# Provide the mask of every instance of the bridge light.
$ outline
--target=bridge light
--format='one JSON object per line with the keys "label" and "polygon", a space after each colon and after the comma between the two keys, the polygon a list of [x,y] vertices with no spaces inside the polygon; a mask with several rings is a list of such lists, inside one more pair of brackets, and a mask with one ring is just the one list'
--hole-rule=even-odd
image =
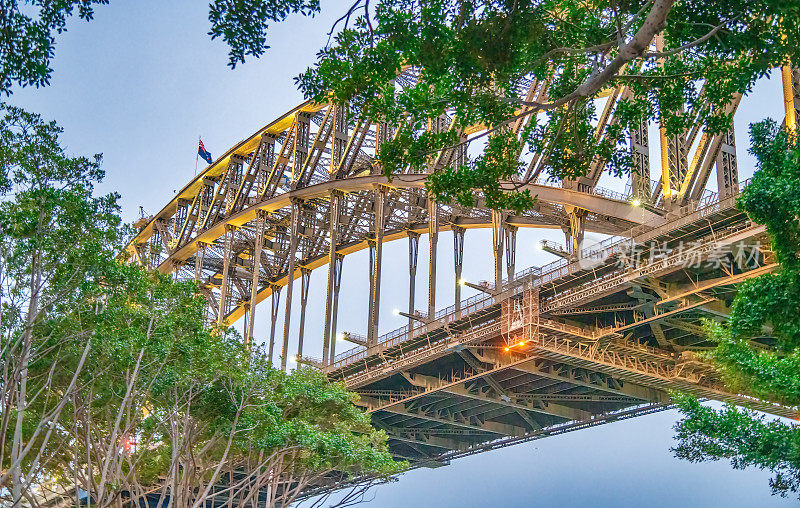
{"label": "bridge light", "polygon": [[536,244],[536,250],[542,251],[543,249],[544,251],[544,246],[543,242],[540,241],[540,242]]}
{"label": "bridge light", "polygon": [[296,363],[297,358],[296,356],[292,356],[289,358],[289,362],[292,363]]}
{"label": "bridge light", "polygon": [[504,350],[504,351],[508,352],[509,351],[509,347],[505,347]]}
{"label": "bridge light", "polygon": [[639,198],[632,200],[631,204],[633,205],[631,206],[637,207],[641,205],[641,202]]}
{"label": "bridge light", "polygon": [[521,347],[525,345],[525,343],[526,342],[522,341],[518,343],[518,346]]}
{"label": "bridge light", "polygon": [[399,316],[401,312],[399,309],[395,308],[392,312],[394,316]]}
{"label": "bridge light", "polygon": [[458,285],[463,286],[467,285],[466,284],[466,282],[463,278],[459,278],[458,281]]}
{"label": "bridge light", "polygon": [[343,341],[345,340],[345,336],[344,333],[339,333],[337,336],[337,340],[339,341]]}

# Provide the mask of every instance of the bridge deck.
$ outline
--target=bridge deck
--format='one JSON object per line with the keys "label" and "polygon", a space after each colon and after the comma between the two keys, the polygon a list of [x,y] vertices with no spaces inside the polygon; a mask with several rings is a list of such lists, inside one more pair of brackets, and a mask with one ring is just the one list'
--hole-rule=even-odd
{"label": "bridge deck", "polygon": [[[419,465],[431,465],[481,451],[669,408],[669,390],[683,390],[711,399],[741,403],[778,415],[798,417],[798,409],[782,407],[727,392],[712,368],[699,360],[693,352],[710,346],[698,322],[701,317],[724,319],[738,282],[775,268],[767,248],[760,249],[744,265],[742,250],[765,242],[763,227],[750,223],[745,214],[735,208],[735,196],[665,216],[661,223],[632,232],[630,238],[612,239],[591,250],[582,262],[562,260],[545,267],[522,270],[498,292],[488,286],[487,292],[436,313],[435,318],[385,334],[373,348],[359,347],[339,354],[325,372],[361,394],[362,404],[372,413],[375,424],[389,433],[392,452]],[[535,325],[511,324],[503,310],[532,290],[539,296]]]}

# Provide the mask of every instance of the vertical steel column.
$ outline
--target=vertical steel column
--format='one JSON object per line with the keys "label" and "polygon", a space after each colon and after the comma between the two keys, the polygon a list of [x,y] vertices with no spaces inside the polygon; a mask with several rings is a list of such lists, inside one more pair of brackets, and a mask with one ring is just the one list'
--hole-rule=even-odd
{"label": "vertical steel column", "polygon": [[297,187],[298,180],[301,175],[301,170],[308,155],[308,151],[310,132],[310,117],[308,113],[298,112],[296,120],[296,128],[294,146],[293,159],[291,169],[291,186],[293,189]]}
{"label": "vertical steel column", "polygon": [[201,242],[198,243],[198,248],[195,254],[195,261],[194,278],[195,282],[199,284],[202,277],[202,270],[204,259],[206,244]]}
{"label": "vertical steel column", "polygon": [[516,241],[518,228],[517,226],[509,225],[507,224],[504,229],[505,237],[506,263],[508,283],[513,282],[515,274]]}
{"label": "vertical steel column", "polygon": [[325,323],[324,328],[322,362],[323,366],[326,366],[332,358],[329,358],[328,354],[331,347],[331,343],[335,341],[335,330],[331,329],[333,307],[332,309],[334,292],[335,266],[337,255],[336,250],[338,242],[339,222],[342,193],[338,191],[333,191],[330,197],[329,218],[329,238],[328,261],[328,276],[326,292]]}
{"label": "vertical steel column", "polygon": [[566,249],[568,253],[572,255],[573,259],[577,259],[581,257],[581,253],[584,236],[585,226],[585,221],[588,211],[584,209],[572,206],[566,206],[569,222],[569,230],[565,230],[566,242]]}
{"label": "vertical steel column", "polygon": [[[662,194],[664,208],[674,207],[674,200],[679,194],[681,185],[685,178],[688,171],[688,148],[686,144],[686,133],[683,132],[668,138],[665,126],[661,125],[659,129],[661,149],[662,177]],[[657,51],[662,52],[664,48],[664,38],[662,34],[655,37]],[[659,58],[658,63],[659,67],[663,67],[665,59]],[[685,108],[681,107],[678,112],[682,112]]]}
{"label": "vertical steel column", "polygon": [[[245,331],[249,329],[250,325],[250,306],[249,302],[244,303],[243,326],[243,328]],[[245,350],[248,351],[249,349],[249,345],[245,338]]]}
{"label": "vertical steel column", "polygon": [[373,274],[375,269],[375,243],[374,239],[367,239],[368,249],[368,284],[369,290],[367,320],[367,329],[368,345],[370,342],[370,335],[372,328],[372,307],[374,299],[374,294],[375,290]]}
{"label": "vertical steel column", "polygon": [[[375,160],[380,161],[380,153],[381,145],[390,140],[392,128],[388,122],[383,121],[376,123],[375,152]],[[382,168],[379,164],[374,164],[372,167],[372,174],[381,174]]]}
{"label": "vertical steel column", "polygon": [[329,172],[331,179],[335,179],[338,170],[344,161],[345,150],[348,140],[348,127],[347,123],[348,117],[348,112],[346,106],[330,106],[335,108],[333,122],[334,122],[332,139],[331,140],[331,159]]}
{"label": "vertical steel column", "polygon": [[789,132],[797,133],[798,116],[800,113],[800,68],[793,67],[788,64],[781,67],[782,75],[782,81],[785,116],[785,124]]}
{"label": "vertical steel column", "polygon": [[376,285],[375,273],[378,269],[376,259],[376,239],[367,239],[369,262],[368,266],[369,282],[369,291],[367,333],[367,346],[371,347],[375,342],[374,328],[375,296],[377,290]]}
{"label": "vertical steel column", "polygon": [[258,289],[260,278],[260,268],[263,243],[265,218],[263,213],[259,211],[256,220],[254,247],[252,258],[252,269],[251,288],[248,313],[248,325],[245,331],[245,348],[249,351],[254,334],[256,301],[258,293]]}
{"label": "vertical steel column", "polygon": [[428,300],[428,319],[433,319],[435,315],[436,273],[437,250],[439,226],[438,219],[438,205],[431,195],[429,195],[427,201],[428,224],[429,242],[430,247],[429,252],[429,277]]}
{"label": "vertical steel column", "polygon": [[228,295],[228,289],[230,266],[230,261],[232,244],[233,228],[227,225],[225,227],[223,262],[222,277],[220,291],[220,298],[217,319],[217,323],[219,326],[223,326],[226,307],[226,303]]}
{"label": "vertical steel column", "polygon": [[287,282],[287,292],[285,304],[284,332],[283,337],[280,366],[282,371],[286,371],[288,356],[290,320],[291,316],[294,273],[296,269],[296,255],[299,239],[299,226],[301,206],[301,202],[297,200],[293,200],[291,204],[290,231],[288,259]]}
{"label": "vertical steel column", "polygon": [[331,314],[331,335],[329,361],[330,363],[334,362],[335,355],[336,333],[337,328],[338,308],[339,294],[341,283],[342,266],[344,256],[341,254],[336,254],[334,268],[333,304]]}
{"label": "vertical steel column", "polygon": [[735,137],[733,126],[731,126],[730,130],[726,133],[722,135],[719,151],[715,162],[716,166],[718,194],[722,199],[739,193],[739,186],[737,160],[736,154]]}
{"label": "vertical steel column", "polygon": [[302,357],[305,321],[305,317],[307,304],[309,287],[311,270],[305,267],[301,267],[301,308],[299,328],[298,346],[297,353],[298,358]]}
{"label": "vertical steel column", "polygon": [[630,144],[631,152],[634,162],[633,172],[631,174],[631,182],[632,196],[644,203],[648,203],[651,201],[650,188],[650,173],[649,148],[648,125],[646,121],[641,121],[637,127],[631,129],[630,138]]}
{"label": "vertical steel column", "polygon": [[494,265],[494,273],[495,291],[502,291],[503,251],[503,242],[504,238],[503,225],[503,217],[501,212],[496,210],[492,210],[492,225],[493,243]]}
{"label": "vertical steel column", "polygon": [[[409,249],[409,288],[408,311],[408,315],[414,315],[415,309],[416,273],[417,271],[418,257],[419,239],[420,235],[416,232],[408,231]],[[414,320],[409,317],[408,328],[410,332],[413,327]]]}
{"label": "vertical steel column", "polygon": [[680,187],[688,172],[688,160],[687,156],[688,150],[685,133],[680,133],[671,137],[667,137],[665,127],[660,128],[662,148],[662,164],[664,164],[662,171],[662,175],[663,195],[665,199],[665,206],[670,206],[671,200],[679,195]]}
{"label": "vertical steel column", "polygon": [[371,250],[373,255],[371,269],[370,292],[371,298],[369,312],[369,324],[367,340],[369,346],[377,344],[380,305],[382,251],[386,213],[385,205],[386,189],[379,188],[374,191],[374,210],[373,214],[374,234],[373,244]]}
{"label": "vertical steel column", "polygon": [[454,257],[455,279],[455,290],[454,294],[455,304],[455,311],[460,313],[461,307],[461,288],[463,264],[463,253],[465,229],[462,227],[453,225],[452,229],[454,242]]}
{"label": "vertical steel column", "polygon": [[271,284],[271,321],[270,340],[268,354],[268,364],[272,366],[274,348],[275,344],[276,325],[280,301],[280,293],[282,288],[283,287]]}

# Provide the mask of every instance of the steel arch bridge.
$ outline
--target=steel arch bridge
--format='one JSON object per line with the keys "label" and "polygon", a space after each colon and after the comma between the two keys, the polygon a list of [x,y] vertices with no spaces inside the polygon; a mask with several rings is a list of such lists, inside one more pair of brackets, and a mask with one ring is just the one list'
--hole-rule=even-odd
{"label": "steel arch bridge", "polygon": [[[373,161],[381,143],[394,135],[393,124],[351,116],[346,107],[306,102],[276,119],[231,148],[186,185],[158,213],[143,222],[127,249],[133,262],[199,282],[209,300],[209,317],[222,325],[244,318],[245,341],[253,340],[256,305],[270,296],[272,328],[268,352],[286,369],[291,342],[298,344],[296,362],[314,365],[361,394],[361,403],[373,414],[373,424],[389,433],[391,453],[416,465],[440,465],[460,456],[670,408],[669,389],[685,390],[710,399],[742,403],[780,416],[799,417],[798,410],[728,392],[713,369],[699,360],[693,352],[711,347],[697,321],[701,316],[725,321],[738,282],[771,271],[776,265],[763,229],[735,207],[735,199],[745,182],[739,182],[734,133],[706,134],[698,117],[693,129],[668,139],[661,131],[658,154],[653,153],[646,123],[633,133],[629,143],[638,167],[623,194],[597,187],[605,165],[598,160],[584,178],[552,183],[542,178],[542,157],[522,158],[524,173],[503,185],[526,187],[539,198],[534,208],[521,214],[487,209],[479,197],[471,207],[436,202],[427,195],[424,184],[430,172],[466,159],[468,143],[433,156],[424,172],[402,172],[387,179]],[[344,333],[354,349],[335,352],[342,263],[349,253],[369,249],[370,292],[366,334]],[[407,238],[409,249],[409,297],[406,327],[378,336],[383,244]],[[460,280],[466,228],[492,228],[495,281],[478,285]],[[323,267],[328,272],[321,359],[302,354],[310,271]],[[565,245],[543,244],[559,261],[515,272],[516,231],[523,227],[562,229]],[[455,243],[456,304],[437,311],[437,252],[440,233],[450,230]],[[428,298],[420,312],[414,300],[419,237],[430,235]],[[786,124],[793,129],[800,110],[800,70],[784,69]],[[602,111],[595,134],[599,140],[614,121],[615,106],[628,92],[625,88],[606,90],[600,100]],[[518,90],[521,98],[545,97],[547,84],[529,80]],[[585,230],[608,235],[608,239],[589,248],[581,244]],[[414,86],[418,73],[409,68],[397,77],[398,86]],[[431,130],[455,129],[452,117],[445,115],[428,125]],[[478,289],[480,294],[461,302],[459,283]],[[285,295],[284,330],[276,330],[281,292]],[[299,280],[300,316],[290,314]],[[299,337],[290,337],[290,322],[299,319]],[[650,179],[651,156],[662,170]],[[481,126],[457,132],[465,141]],[[740,98],[734,96],[729,109],[734,113]],[[756,346],[770,343],[767,337],[754,340]],[[524,119],[512,126],[519,133]]]}

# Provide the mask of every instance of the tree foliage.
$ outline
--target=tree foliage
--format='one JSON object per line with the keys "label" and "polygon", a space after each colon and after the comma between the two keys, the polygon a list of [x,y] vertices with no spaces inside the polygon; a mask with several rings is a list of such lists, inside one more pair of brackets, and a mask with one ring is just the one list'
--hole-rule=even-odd
{"label": "tree foliage", "polygon": [[210,327],[204,318],[207,301],[195,284],[114,260],[127,234],[119,219],[116,194],[94,197],[94,185],[102,179],[101,157],[72,157],[59,144],[60,127],[15,107],[8,107],[0,123],[0,165],[3,185],[0,203],[0,368],[0,464],[0,499],[9,504],[39,505],[56,495],[88,494],[96,506],[115,506],[123,499],[169,503],[173,506],[202,506],[221,495],[238,504],[260,494],[260,506],[287,505],[309,487],[328,484],[352,486],[344,502],[354,502],[373,482],[387,479],[405,467],[388,453],[385,433],[372,428],[369,416],[354,405],[354,396],[341,384],[331,384],[319,370],[301,369],[288,374],[274,370],[260,350],[248,351],[235,331]]}
{"label": "tree foliage", "polygon": [[[58,482],[67,487],[76,483],[101,506],[112,505],[121,498],[142,501],[146,498],[178,506],[202,506],[208,502],[231,499],[238,505],[269,491],[263,505],[289,504],[308,487],[316,484],[353,482],[361,488],[400,471],[404,465],[393,461],[386,448],[386,435],[371,428],[369,416],[354,405],[354,396],[341,384],[331,384],[317,369],[300,369],[287,374],[273,369],[261,351],[247,352],[236,333],[207,327],[204,319],[206,302],[192,282],[174,282],[170,276],[145,272],[136,266],[124,266],[108,281],[101,312],[94,314],[92,349],[68,408],[73,411],[61,421],[60,444],[49,448],[57,453],[49,460],[58,465]],[[71,361],[77,361],[77,347]]]}
{"label": "tree foliage", "polygon": [[[725,382],[732,390],[790,406],[798,406],[800,402],[800,220],[800,148],[795,136],[770,121],[751,125],[752,151],[758,161],[757,172],[737,202],[755,222],[765,224],[778,269],[772,273],[743,282],[733,303],[729,325],[708,324],[709,335],[719,344],[709,355],[723,375]],[[693,461],[728,459],[737,468],[753,465],[774,471],[775,475],[771,481],[773,492],[783,495],[800,490],[800,428],[776,420],[770,422],[750,411],[733,407],[717,410],[702,406],[692,399],[684,399],[681,405],[685,418],[676,425],[679,442],[675,449],[676,455]],[[775,338],[775,347],[767,350],[753,348],[750,339],[765,336]]]}
{"label": "tree foliage", "polygon": [[237,64],[244,63],[247,56],[259,57],[268,49],[267,38],[269,24],[283,21],[291,14],[313,15],[321,10],[319,0],[214,0],[209,6],[209,20],[212,26],[209,35],[213,38],[221,37],[229,47],[229,66],[234,69]]}
{"label": "tree foliage", "polygon": [[[68,30],[68,20],[74,16],[86,21],[93,20],[96,6],[109,4],[109,0],[0,0],[0,93],[11,94],[13,85],[38,87],[49,85],[53,71],[52,66],[57,36]],[[290,14],[312,15],[319,11],[319,0],[213,0],[209,5],[210,37],[214,38],[221,37],[229,47],[229,64],[232,68],[244,61],[246,56],[258,57],[268,48],[266,36],[269,23],[284,21]]]}
{"label": "tree foliage", "polygon": [[800,467],[800,434],[794,425],[788,425],[778,420],[769,421],[762,415],[733,407],[717,410],[701,404],[696,398],[678,399],[685,418],[675,427],[680,444],[673,449],[676,456],[694,462],[726,459],[736,470],[751,467],[769,470],[774,473],[769,482],[773,494],[785,496],[790,492],[797,492]]}
{"label": "tree foliage", "polygon": [[[551,178],[577,178],[586,174],[591,164],[602,163],[613,173],[621,174],[632,170],[627,135],[645,119],[657,119],[670,136],[690,127],[697,113],[710,134],[728,129],[730,118],[729,104],[734,95],[746,93],[757,79],[790,59],[800,62],[800,7],[796,2],[732,0],[675,1],[670,0],[577,2],[561,0],[528,1],[380,0],[372,13],[368,2],[356,2],[332,44],[320,51],[318,63],[296,79],[307,96],[349,105],[368,118],[385,119],[399,132],[381,147],[379,160],[386,174],[410,167],[423,170],[437,151],[459,142],[459,133],[474,125],[487,128],[480,136],[502,137],[506,141],[488,142],[485,153],[460,167],[448,167],[431,175],[429,188],[442,198],[462,197],[478,189],[486,196],[489,206],[519,210],[531,200],[501,190],[497,180],[517,176],[516,163],[524,146],[544,157],[544,166]],[[625,87],[616,108],[615,119],[601,137],[595,132],[598,98],[607,87]],[[529,80],[548,83],[545,96],[519,99]],[[415,68],[420,76],[416,85],[397,85],[394,80],[401,69]],[[431,132],[427,126],[445,113],[453,118],[454,125],[445,133]],[[527,116],[537,119],[526,124],[519,137],[508,127]],[[509,148],[497,151],[498,144]]]}
{"label": "tree foliage", "polygon": [[[0,204],[0,321],[3,399],[0,403],[0,461],[3,466],[0,485],[9,486],[14,499],[19,500],[42,465],[38,458],[40,451],[51,443],[53,422],[57,421],[66,403],[66,394],[42,389],[39,381],[51,379],[64,364],[57,354],[69,344],[83,344],[90,333],[81,320],[75,320],[71,313],[72,308],[99,298],[104,270],[112,263],[110,253],[119,248],[121,239],[116,194],[94,198],[93,185],[103,177],[99,154],[92,157],[70,157],[62,148],[59,141],[61,130],[56,124],[17,108],[8,107],[0,121],[0,178],[3,183]],[[55,362],[38,376],[31,373],[49,355]],[[71,391],[76,379],[68,370],[60,373],[66,381],[64,388]],[[82,347],[77,368],[86,360],[87,347]]]}
{"label": "tree foliage", "polygon": [[56,36],[67,30],[67,20],[77,13],[79,18],[89,21],[93,19],[95,5],[107,4],[109,0],[32,0],[20,2],[19,0],[0,0],[0,78],[0,91],[9,94],[12,84],[23,86],[44,86],[49,84],[52,71],[51,62],[54,55]]}

